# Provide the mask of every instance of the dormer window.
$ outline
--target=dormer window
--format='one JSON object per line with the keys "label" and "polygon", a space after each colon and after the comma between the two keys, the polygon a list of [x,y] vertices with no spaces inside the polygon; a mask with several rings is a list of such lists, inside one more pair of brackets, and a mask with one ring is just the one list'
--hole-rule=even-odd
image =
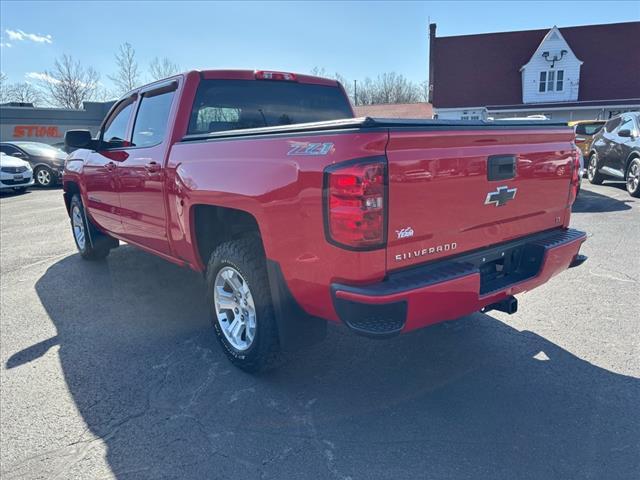
{"label": "dormer window", "polygon": [[546,71],[541,71],[539,78],[539,93],[552,92],[559,92],[563,91],[564,87],[564,70],[548,70]]}

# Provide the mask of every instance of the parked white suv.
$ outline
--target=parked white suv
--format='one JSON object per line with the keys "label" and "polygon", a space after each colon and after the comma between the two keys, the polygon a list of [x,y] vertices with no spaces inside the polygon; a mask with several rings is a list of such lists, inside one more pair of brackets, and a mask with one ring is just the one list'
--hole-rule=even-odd
{"label": "parked white suv", "polygon": [[18,158],[10,156],[0,152],[0,189],[4,191],[10,189],[17,191],[24,191],[30,186],[34,184],[33,172],[29,163]]}

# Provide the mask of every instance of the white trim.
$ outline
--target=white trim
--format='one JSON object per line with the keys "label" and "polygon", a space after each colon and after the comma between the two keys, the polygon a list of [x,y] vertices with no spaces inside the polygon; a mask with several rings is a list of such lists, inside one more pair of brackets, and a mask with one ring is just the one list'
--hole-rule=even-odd
{"label": "white trim", "polygon": [[482,110],[486,111],[489,109],[485,106],[477,106],[473,107],[452,107],[434,108],[434,111],[449,111],[468,110]]}
{"label": "white trim", "polygon": [[591,109],[610,109],[633,108],[640,108],[640,105],[636,104],[612,105],[603,105],[581,106],[550,107],[545,106],[541,107],[535,104],[531,104],[530,108],[528,105],[520,108],[508,109],[487,109],[487,112],[491,113],[504,112],[517,112],[529,110],[534,110],[557,111],[564,110],[568,111],[572,110]]}
{"label": "white trim", "polygon": [[576,59],[581,66],[584,62],[579,59],[575,54],[571,48],[569,44],[561,33],[557,26],[554,25],[547,33],[542,40],[534,52],[531,56],[528,62],[521,66],[519,71],[523,71],[532,61],[536,56],[552,33],[557,33],[560,39],[566,44],[569,51]]}

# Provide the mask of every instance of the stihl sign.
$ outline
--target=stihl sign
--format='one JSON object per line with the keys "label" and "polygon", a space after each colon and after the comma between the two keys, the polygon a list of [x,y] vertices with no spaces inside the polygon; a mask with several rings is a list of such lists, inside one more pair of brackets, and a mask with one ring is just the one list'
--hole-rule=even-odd
{"label": "stihl sign", "polygon": [[13,138],[32,137],[60,137],[62,136],[57,126],[48,126],[26,125],[15,125],[13,132]]}

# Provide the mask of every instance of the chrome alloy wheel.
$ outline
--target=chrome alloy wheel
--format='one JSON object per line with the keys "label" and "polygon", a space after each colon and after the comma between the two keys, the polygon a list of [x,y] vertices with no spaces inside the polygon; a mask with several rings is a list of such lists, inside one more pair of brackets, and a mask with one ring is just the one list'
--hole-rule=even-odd
{"label": "chrome alloy wheel", "polygon": [[71,217],[73,232],[75,239],[80,250],[84,250],[85,248],[86,237],[84,224],[82,216],[82,213],[77,205],[74,205],[71,213]]}
{"label": "chrome alloy wheel", "polygon": [[636,192],[640,183],[640,162],[633,162],[628,171],[626,180],[627,184],[627,188],[629,192]]}
{"label": "chrome alloy wheel", "polygon": [[587,172],[588,179],[591,180],[595,177],[597,168],[597,155],[593,154],[590,159]]}
{"label": "chrome alloy wheel", "polygon": [[237,270],[229,266],[225,266],[217,273],[214,285],[214,302],[219,325],[228,342],[238,351],[245,351],[250,348],[254,340],[256,332],[256,308],[247,282]]}
{"label": "chrome alloy wheel", "polygon": [[52,180],[50,171],[44,168],[42,168],[37,171],[36,178],[39,184],[43,186],[48,186],[51,184],[51,180]]}

